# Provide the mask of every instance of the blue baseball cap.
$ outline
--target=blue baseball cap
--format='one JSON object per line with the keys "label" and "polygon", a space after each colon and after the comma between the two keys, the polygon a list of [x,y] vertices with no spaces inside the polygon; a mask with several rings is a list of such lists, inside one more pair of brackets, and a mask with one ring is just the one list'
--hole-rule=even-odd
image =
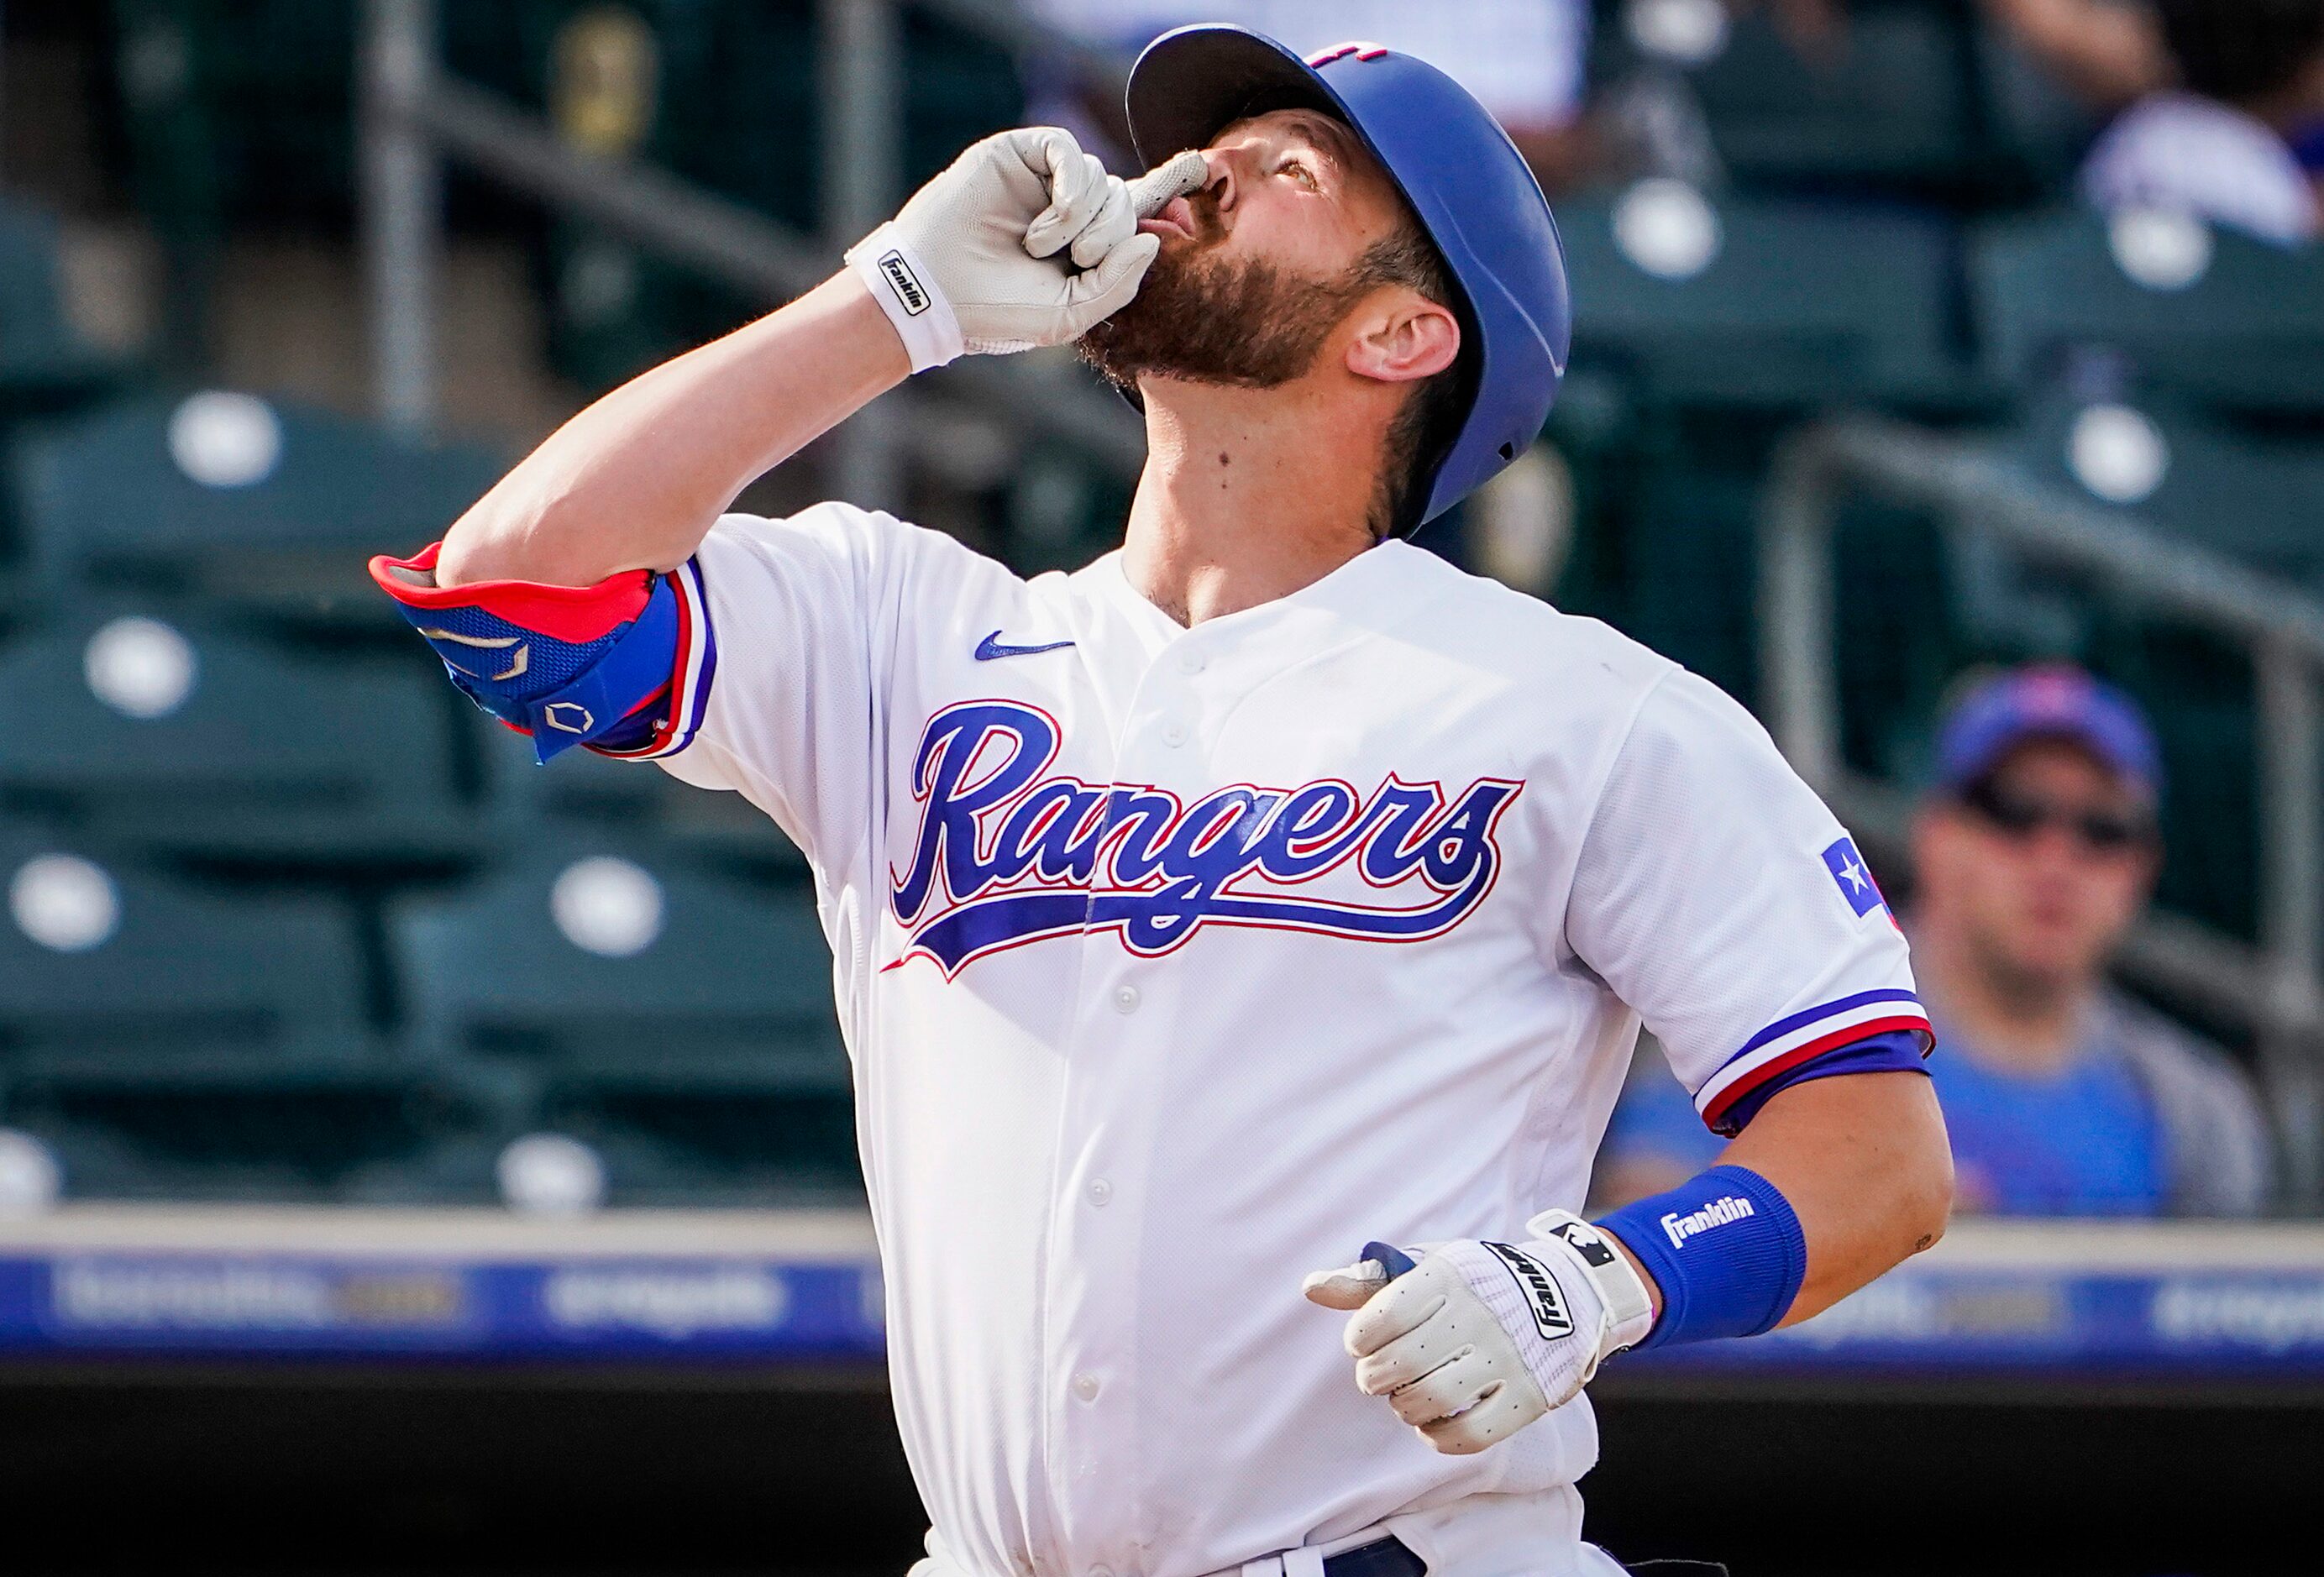
{"label": "blue baseball cap", "polygon": [[2163,771],[2158,742],[2142,709],[2128,694],[2069,664],[2039,664],[2010,669],[1978,683],[1951,708],[1940,731],[1936,756],[1938,787],[1948,791],[1960,790],[1986,776],[2012,751],[2036,739],[2060,741],[2078,746],[2153,799],[2161,798]]}

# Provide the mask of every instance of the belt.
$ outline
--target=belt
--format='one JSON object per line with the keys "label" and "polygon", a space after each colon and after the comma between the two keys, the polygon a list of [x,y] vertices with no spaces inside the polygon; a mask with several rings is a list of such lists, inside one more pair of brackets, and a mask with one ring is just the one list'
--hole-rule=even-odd
{"label": "belt", "polygon": [[1392,1536],[1330,1557],[1322,1563],[1325,1577],[1426,1577],[1426,1563],[1397,1538]]}
{"label": "belt", "polygon": [[1389,1536],[1325,1558],[1313,1546],[1296,1548],[1246,1563],[1240,1568],[1238,1577],[1425,1577],[1427,1564],[1395,1536]]}

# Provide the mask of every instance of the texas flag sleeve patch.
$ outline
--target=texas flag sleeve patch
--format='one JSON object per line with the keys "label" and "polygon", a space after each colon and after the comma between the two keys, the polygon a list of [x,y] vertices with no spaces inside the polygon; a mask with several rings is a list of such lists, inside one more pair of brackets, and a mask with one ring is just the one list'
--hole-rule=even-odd
{"label": "texas flag sleeve patch", "polygon": [[1885,899],[1870,871],[1849,837],[1842,836],[1822,851],[1821,858],[1840,890],[1859,919],[1884,905]]}

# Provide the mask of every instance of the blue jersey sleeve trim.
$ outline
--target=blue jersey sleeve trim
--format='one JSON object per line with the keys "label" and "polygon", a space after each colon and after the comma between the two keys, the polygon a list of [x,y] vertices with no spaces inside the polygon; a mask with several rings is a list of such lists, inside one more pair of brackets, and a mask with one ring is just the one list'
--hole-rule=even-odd
{"label": "blue jersey sleeve trim", "polygon": [[668,675],[667,698],[652,708],[643,728],[629,719],[622,729],[590,742],[588,748],[600,754],[631,760],[653,760],[677,754],[692,742],[702,726],[716,671],[718,645],[697,557],[663,577],[660,584],[670,591],[678,617],[674,655]]}
{"label": "blue jersey sleeve trim", "polygon": [[1834,1048],[1792,1067],[1745,1093],[1722,1113],[1721,1131],[1730,1136],[1742,1130],[1773,1095],[1794,1085],[1833,1075],[1893,1071],[1927,1072],[1924,1063],[1927,1037],[1918,1030],[1901,1030],[1877,1034]]}

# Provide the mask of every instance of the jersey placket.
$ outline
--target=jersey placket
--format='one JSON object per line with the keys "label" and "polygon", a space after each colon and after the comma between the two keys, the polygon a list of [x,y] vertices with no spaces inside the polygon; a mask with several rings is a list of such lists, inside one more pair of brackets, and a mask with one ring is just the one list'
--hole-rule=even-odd
{"label": "jersey placket", "polygon": [[[1132,949],[1120,927],[1084,933],[1081,982],[1063,1111],[1047,1287],[1053,1490],[1074,1577],[1141,1577],[1155,1558],[1144,1491],[1148,1477],[1168,1467],[1141,1455],[1143,1387],[1170,1382],[1139,1349],[1141,1279],[1168,1273],[1167,1260],[1148,1251],[1154,1137],[1186,973]],[[1134,676],[1115,747],[1112,787],[1127,796],[1162,791],[1182,807],[1203,793],[1211,777],[1208,722],[1216,714],[1200,682],[1208,666],[1201,632],[1180,636]],[[1096,872],[1092,898],[1105,890],[1110,865]]]}

